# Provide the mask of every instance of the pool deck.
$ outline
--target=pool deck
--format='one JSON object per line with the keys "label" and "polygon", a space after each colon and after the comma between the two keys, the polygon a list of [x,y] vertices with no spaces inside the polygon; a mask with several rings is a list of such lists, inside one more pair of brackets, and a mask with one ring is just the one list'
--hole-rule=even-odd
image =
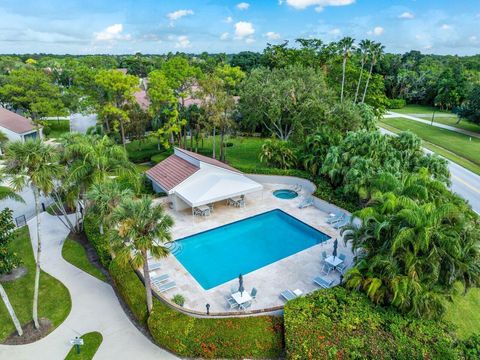
{"label": "pool deck", "polygon": [[[176,222],[173,228],[173,239],[178,239],[275,209],[280,209],[326,234],[332,238],[328,241],[311,247],[271,264],[244,275],[244,288],[249,293],[254,286],[258,291],[256,299],[249,310],[267,309],[285,304],[279,293],[287,289],[293,290],[300,289],[304,294],[320,288],[312,282],[314,277],[321,275],[322,264],[320,260],[322,252],[326,251],[329,256],[332,252],[334,239],[338,237],[338,253],[344,253],[347,257],[346,263],[351,265],[353,256],[349,247],[345,246],[338,230],[326,223],[329,215],[312,206],[302,209],[297,208],[303,199],[303,192],[299,197],[289,200],[278,199],[271,193],[275,190],[285,188],[285,185],[275,184],[264,184],[264,191],[246,196],[246,206],[242,208],[226,206],[225,202],[215,203],[213,214],[207,217],[193,217],[190,210],[179,212],[167,210]],[[161,260],[161,268],[151,273],[157,275],[168,274],[171,279],[176,282],[177,287],[161,294],[170,300],[175,294],[182,294],[186,299],[184,307],[188,309],[204,312],[206,303],[210,304],[210,313],[217,313],[230,311],[224,296],[230,295],[230,286],[238,286],[238,278],[205,291],[192,276],[172,254]],[[323,277],[339,282],[340,277],[338,272],[332,271],[329,275]]]}

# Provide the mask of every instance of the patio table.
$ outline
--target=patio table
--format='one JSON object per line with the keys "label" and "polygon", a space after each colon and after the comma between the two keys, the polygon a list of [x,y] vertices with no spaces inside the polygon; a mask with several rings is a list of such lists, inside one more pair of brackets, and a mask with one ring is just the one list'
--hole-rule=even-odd
{"label": "patio table", "polygon": [[202,215],[208,214],[209,216],[210,214],[210,207],[206,205],[204,205],[196,207],[201,211]]}
{"label": "patio table", "polygon": [[342,261],[338,256],[335,257],[331,255],[325,259],[325,262],[329,264],[333,267],[335,268],[339,265],[343,263],[343,259]]}
{"label": "patio table", "polygon": [[244,293],[237,292],[232,294],[231,296],[237,303],[239,305],[252,301],[252,298],[248,292],[244,291],[242,292]]}

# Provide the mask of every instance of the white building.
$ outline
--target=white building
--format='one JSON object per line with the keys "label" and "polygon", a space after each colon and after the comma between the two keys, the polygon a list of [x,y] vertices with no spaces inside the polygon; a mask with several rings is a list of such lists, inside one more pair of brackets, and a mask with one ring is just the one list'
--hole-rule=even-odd
{"label": "white building", "polygon": [[153,187],[156,192],[163,192],[167,194],[173,207],[177,211],[193,208],[262,190],[263,186],[249,178],[236,169],[214,159],[192,152],[183,149],[175,148],[173,154],[146,172],[147,177],[152,181]]}
{"label": "white building", "polygon": [[0,107],[0,131],[5,134],[10,141],[24,141],[29,139],[42,138],[42,128],[33,124],[31,120],[4,108]]}

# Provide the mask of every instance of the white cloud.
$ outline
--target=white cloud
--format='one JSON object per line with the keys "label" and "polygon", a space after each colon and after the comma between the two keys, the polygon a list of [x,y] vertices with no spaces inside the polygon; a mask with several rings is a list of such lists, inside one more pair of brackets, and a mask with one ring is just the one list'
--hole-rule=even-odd
{"label": "white cloud", "polygon": [[452,29],[452,26],[448,24],[442,24],[441,27],[442,30],[448,30]]}
{"label": "white cloud", "polygon": [[248,44],[251,44],[255,42],[255,39],[253,38],[248,38],[244,41]]}
{"label": "white cloud", "polygon": [[337,36],[341,34],[341,30],[338,28],[334,28],[330,30],[327,32],[331,35]]}
{"label": "white cloud", "polygon": [[475,43],[477,40],[478,39],[477,36],[473,35],[469,37],[469,39],[470,41]]}
{"label": "white cloud", "polygon": [[225,40],[229,39],[230,35],[228,32],[225,32],[221,34],[220,38],[221,40]]}
{"label": "white cloud", "polygon": [[123,30],[123,25],[121,24],[113,24],[102,31],[94,34],[95,36],[95,40],[98,41],[103,41],[124,40],[128,40],[131,38],[130,34],[122,34]]}
{"label": "white cloud", "polygon": [[252,23],[250,22],[240,21],[235,24],[235,38],[238,39],[243,39],[252,36],[255,32],[255,30]]}
{"label": "white cloud", "polygon": [[384,33],[384,28],[379,26],[378,26],[374,28],[374,29],[367,32],[368,35],[380,36],[381,35]]}
{"label": "white cloud", "polygon": [[415,15],[412,13],[408,11],[406,11],[399,15],[399,18],[404,19],[411,19],[415,18]]}
{"label": "white cloud", "polygon": [[233,22],[233,18],[231,16],[227,16],[229,17],[225,18],[224,22],[226,23],[230,23]]}
{"label": "white cloud", "polygon": [[250,6],[250,4],[245,2],[241,2],[236,5],[236,8],[240,10],[247,10]]}
{"label": "white cloud", "polygon": [[191,43],[187,36],[183,35],[179,36],[178,35],[177,41],[175,45],[176,48],[183,48],[183,49],[192,47],[191,46]]}
{"label": "white cloud", "polygon": [[188,9],[181,9],[183,10],[178,10],[167,14],[168,19],[172,20],[170,21],[175,21],[185,16],[189,15],[193,15],[194,13],[192,10]]}
{"label": "white cloud", "polygon": [[297,9],[304,9],[311,6],[316,6],[315,11],[319,12],[323,10],[324,7],[333,6],[344,6],[352,4],[356,1],[354,0],[285,0],[286,4],[293,7]]}
{"label": "white cloud", "polygon": [[272,31],[270,31],[264,34],[264,36],[269,40],[276,40],[280,39],[280,34]]}

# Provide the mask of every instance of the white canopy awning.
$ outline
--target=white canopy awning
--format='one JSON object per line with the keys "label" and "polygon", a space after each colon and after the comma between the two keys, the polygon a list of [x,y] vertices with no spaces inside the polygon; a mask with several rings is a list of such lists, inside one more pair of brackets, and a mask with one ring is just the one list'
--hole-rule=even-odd
{"label": "white canopy awning", "polygon": [[250,193],[262,190],[263,186],[242,174],[219,168],[211,167],[202,168],[172,190],[175,194],[192,207],[199,206]]}

